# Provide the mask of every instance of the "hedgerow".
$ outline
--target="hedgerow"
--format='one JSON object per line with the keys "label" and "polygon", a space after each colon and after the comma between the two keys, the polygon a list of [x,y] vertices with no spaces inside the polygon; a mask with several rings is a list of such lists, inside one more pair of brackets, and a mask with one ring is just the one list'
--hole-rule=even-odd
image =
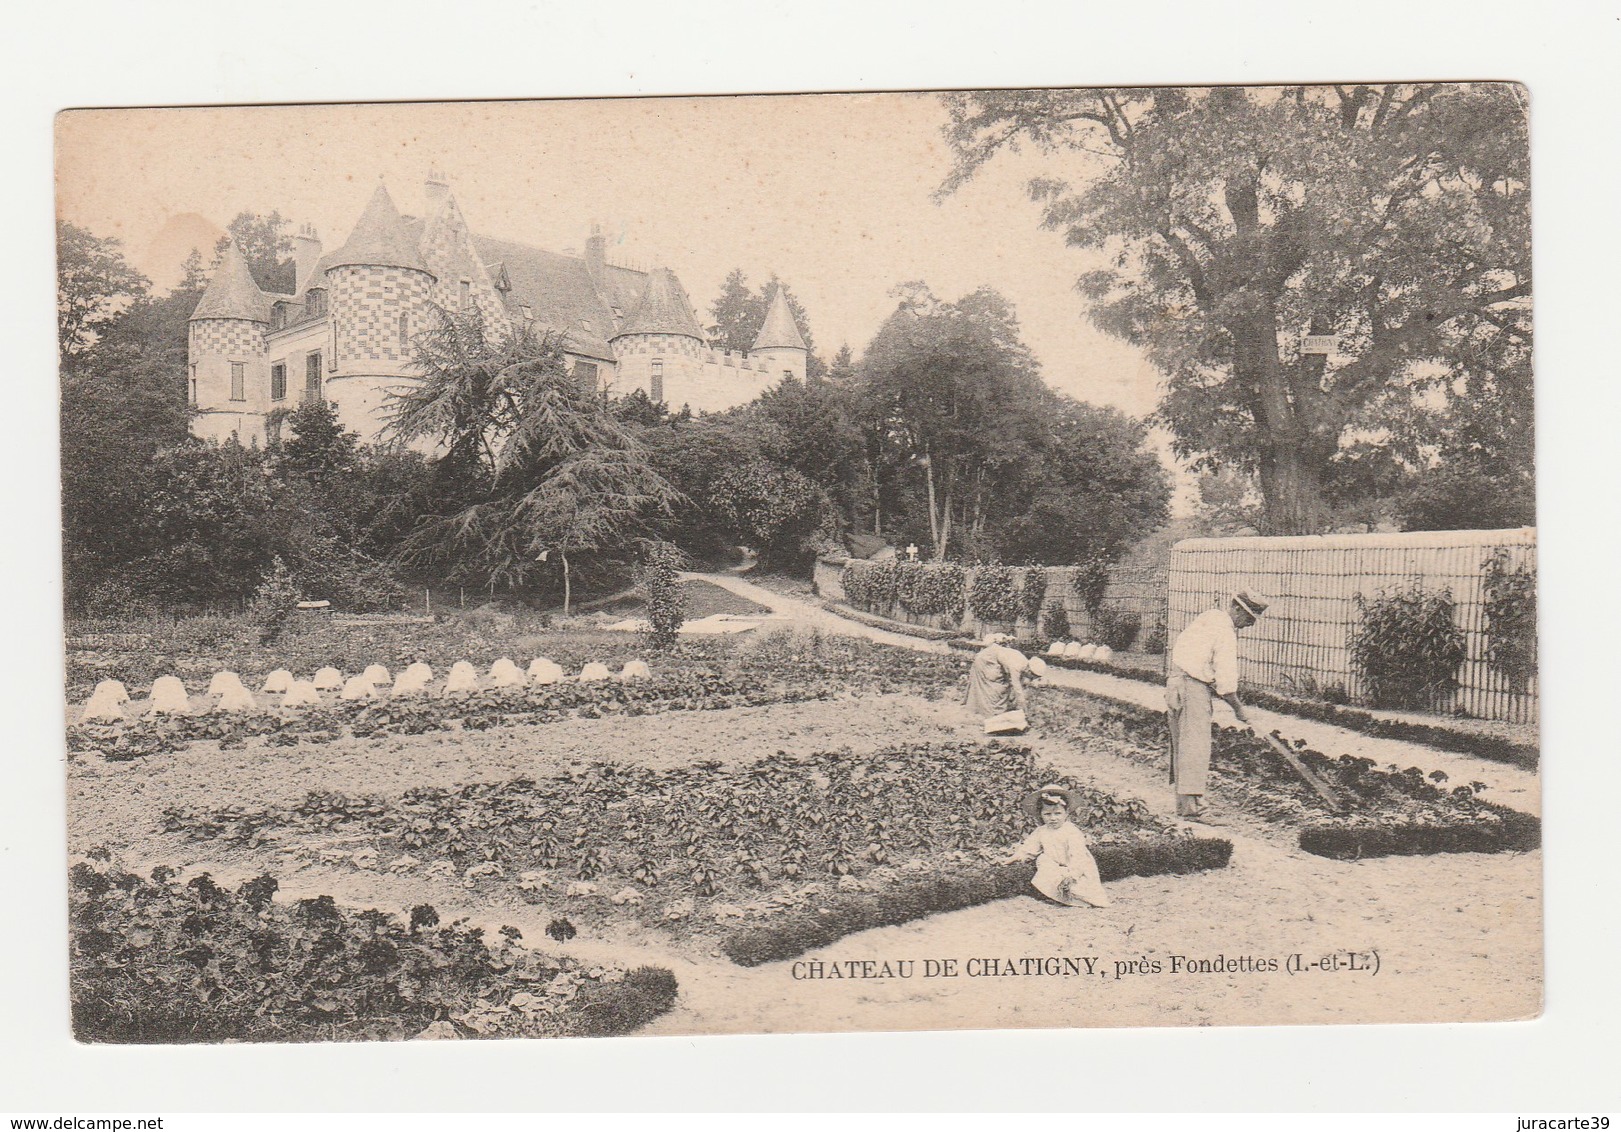
{"label": "hedgerow", "polygon": [[354,913],[324,895],[287,904],[273,900],[280,884],[268,873],[227,891],[204,872],[181,884],[173,870],[160,866],[147,879],[126,871],[101,852],[70,869],[70,982],[74,1033],[80,1041],[119,1043],[370,1040],[408,1038],[426,1031],[449,1037],[527,1037],[609,1035],[635,1031],[673,1006],[677,982],[667,969],[590,966],[528,949],[517,928],[503,927],[495,940],[462,921],[441,926],[437,912],[426,904],[413,909],[407,922],[375,909]]}
{"label": "hedgerow", "polygon": [[887,614],[897,605],[914,615],[938,615],[953,623],[960,621],[965,605],[965,573],[956,563],[928,563],[890,561],[881,563],[848,562],[841,575],[841,583],[848,603],[872,613]]}
{"label": "hedgerow", "polygon": [[[736,963],[749,967],[798,956],[856,932],[906,922],[1031,892],[1032,866],[1025,862],[946,867],[919,877],[906,877],[874,892],[828,895],[816,910],[794,913],[766,924],[734,930],[722,940],[721,949]],[[1180,837],[1127,845],[1098,846],[1094,853],[1102,880],[1108,882],[1126,877],[1189,873],[1226,867],[1231,857],[1232,842],[1216,839]]]}

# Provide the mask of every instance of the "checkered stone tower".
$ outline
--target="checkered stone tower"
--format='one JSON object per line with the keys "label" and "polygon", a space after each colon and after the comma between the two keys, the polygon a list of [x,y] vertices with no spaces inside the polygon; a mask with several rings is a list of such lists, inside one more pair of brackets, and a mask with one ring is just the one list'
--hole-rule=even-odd
{"label": "checkered stone tower", "polygon": [[274,300],[257,286],[241,248],[229,241],[188,324],[188,397],[196,412],[191,428],[195,436],[224,442],[234,437],[243,445],[264,444],[264,420],[268,405],[268,377],[266,336]]}
{"label": "checkered stone tower", "polygon": [[434,278],[385,187],[380,183],[352,233],[340,249],[321,260],[329,295],[332,329],[331,367],[325,381],[324,396],[336,406],[342,425],[370,437],[385,417],[389,391],[418,380],[412,370],[413,338],[432,326]]}

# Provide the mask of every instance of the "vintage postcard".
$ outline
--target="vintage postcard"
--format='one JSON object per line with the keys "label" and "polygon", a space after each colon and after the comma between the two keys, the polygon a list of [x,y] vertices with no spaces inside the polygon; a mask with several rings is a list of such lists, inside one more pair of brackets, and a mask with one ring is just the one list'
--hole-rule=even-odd
{"label": "vintage postcard", "polygon": [[1509,83],[1348,83],[1293,87],[1174,87],[66,111],[56,120],[72,1028],[84,1043],[217,1043],[957,1029],[1498,1021],[1536,1017],[1543,997],[1528,117],[1525,90]]}

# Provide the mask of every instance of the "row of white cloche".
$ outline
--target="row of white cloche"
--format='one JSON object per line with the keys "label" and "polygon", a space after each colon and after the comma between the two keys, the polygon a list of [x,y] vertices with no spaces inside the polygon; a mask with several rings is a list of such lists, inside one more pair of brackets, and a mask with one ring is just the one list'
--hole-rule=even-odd
{"label": "row of white cloche", "polygon": [[1073,640],[1069,641],[1053,641],[1046,651],[1047,657],[1102,662],[1113,660],[1114,652],[1109,646],[1102,644],[1085,644]]}
{"label": "row of white cloche", "polygon": [[[346,679],[338,668],[323,667],[309,681],[297,680],[288,669],[276,669],[264,679],[260,692],[278,697],[282,708],[320,705],[325,692],[337,691],[339,700],[361,700],[384,696],[413,696],[429,694],[436,677],[430,665],[419,661],[404,668],[395,678],[384,665],[374,664]],[[465,661],[455,662],[438,692],[442,695],[467,694],[487,688],[510,688],[551,685],[569,679],[561,666],[542,656],[533,660],[525,671],[508,657],[497,660],[482,681],[475,666]],[[122,681],[110,680],[100,682],[84,706],[82,718],[84,722],[112,722],[128,718],[129,695]],[[216,698],[202,710],[236,712],[257,710],[259,703],[234,671],[218,671],[212,676],[206,695]],[[146,715],[191,714],[191,699],[181,679],[164,675],[153,682]],[[596,661],[585,664],[575,680],[585,682],[610,680],[632,681],[651,678],[646,662],[632,659],[615,676],[605,664]]]}

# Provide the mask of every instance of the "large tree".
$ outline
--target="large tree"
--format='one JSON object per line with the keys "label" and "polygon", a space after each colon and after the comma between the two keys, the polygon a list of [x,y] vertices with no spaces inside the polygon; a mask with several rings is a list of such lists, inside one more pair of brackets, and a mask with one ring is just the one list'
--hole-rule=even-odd
{"label": "large tree", "polygon": [[869,459],[877,466],[878,506],[884,506],[884,485],[889,484],[891,499],[904,494],[908,478],[921,483],[931,557],[943,561],[958,539],[979,537],[1012,468],[1033,458],[1040,435],[1042,401],[1047,392],[1034,359],[1021,340],[1013,309],[994,291],[982,288],[953,303],[939,300],[920,282],[898,288],[899,306],[878,331],[860,362],[860,417],[869,432]]}
{"label": "large tree", "polygon": [[101,331],[132,303],[148,294],[149,281],[125,261],[120,241],[112,237],[98,237],[80,226],[58,220],[56,233],[59,348],[64,358],[83,352],[96,342]]}
{"label": "large tree", "polygon": [[[1329,522],[1328,488],[1349,445],[1390,436],[1425,397],[1480,398],[1502,382],[1529,384],[1528,368],[1495,369],[1488,359],[1528,348],[1530,336],[1528,153],[1523,91],[1508,85],[1389,84],[1349,87],[1064,90],[961,93],[944,96],[956,166],[941,192],[951,192],[1002,151],[1029,146],[1051,164],[1029,187],[1048,225],[1102,264],[1079,279],[1099,327],[1141,347],[1169,380],[1158,416],[1174,433],[1176,450],[1200,471],[1233,466],[1258,478],[1269,532],[1318,532]],[[1530,435],[1529,395],[1516,398],[1515,432]],[[1305,343],[1308,336],[1333,336],[1330,354]]]}
{"label": "large tree", "polygon": [[421,381],[394,394],[388,433],[395,442],[427,441],[442,450],[436,462],[454,470],[454,506],[417,526],[402,547],[402,559],[416,566],[442,570],[453,579],[477,580],[492,586],[525,584],[554,559],[562,567],[566,612],[571,594],[571,555],[625,551],[681,500],[678,492],[654,467],[636,429],[617,420],[604,398],[571,378],[560,338],[519,329],[502,336],[491,335],[478,317],[446,318],[420,340],[416,359]]}

